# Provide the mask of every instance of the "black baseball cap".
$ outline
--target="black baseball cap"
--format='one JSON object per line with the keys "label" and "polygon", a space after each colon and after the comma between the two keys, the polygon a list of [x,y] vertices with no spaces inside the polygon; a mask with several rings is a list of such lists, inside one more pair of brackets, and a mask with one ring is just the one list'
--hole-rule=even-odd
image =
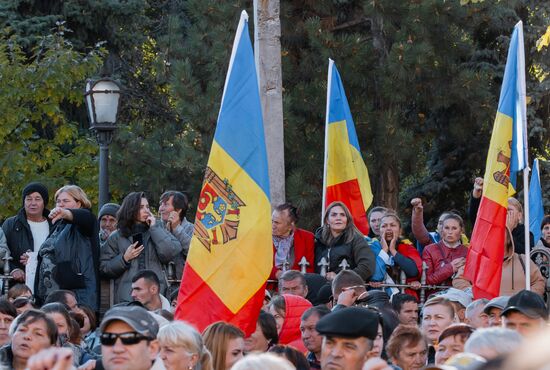
{"label": "black baseball cap", "polygon": [[534,292],[526,290],[521,290],[521,291],[510,297],[507,305],[501,313],[501,316],[505,316],[509,313],[514,311],[519,312],[533,319],[542,318],[546,320],[548,317],[548,310],[542,297]]}

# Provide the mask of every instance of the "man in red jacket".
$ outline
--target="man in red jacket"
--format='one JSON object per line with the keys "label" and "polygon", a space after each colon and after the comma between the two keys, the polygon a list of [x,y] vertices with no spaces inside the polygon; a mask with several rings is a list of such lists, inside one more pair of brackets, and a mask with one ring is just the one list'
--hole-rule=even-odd
{"label": "man in red jacket", "polygon": [[297,208],[289,203],[283,203],[275,208],[272,215],[272,230],[274,254],[274,266],[271,274],[270,279],[278,279],[284,270],[301,270],[300,262],[303,256],[309,264],[306,269],[306,272],[313,272],[314,268],[313,264],[314,258],[314,236],[311,232],[295,227],[298,220]]}

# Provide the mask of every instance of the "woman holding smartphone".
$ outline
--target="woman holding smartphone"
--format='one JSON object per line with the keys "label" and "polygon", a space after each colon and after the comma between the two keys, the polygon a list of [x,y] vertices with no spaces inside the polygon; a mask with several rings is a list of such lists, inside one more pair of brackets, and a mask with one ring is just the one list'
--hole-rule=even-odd
{"label": "woman holding smartphone", "polygon": [[161,295],[166,290],[166,280],[163,266],[174,259],[182,250],[181,244],[172,234],[160,225],[150,211],[148,200],[143,192],[132,192],[125,197],[117,214],[118,224],[117,230],[111,234],[101,251],[100,260],[100,272],[105,277],[115,279],[114,290],[114,303],[127,302],[132,301],[131,294],[132,277],[140,271],[147,269],[152,270],[157,274],[161,284]]}

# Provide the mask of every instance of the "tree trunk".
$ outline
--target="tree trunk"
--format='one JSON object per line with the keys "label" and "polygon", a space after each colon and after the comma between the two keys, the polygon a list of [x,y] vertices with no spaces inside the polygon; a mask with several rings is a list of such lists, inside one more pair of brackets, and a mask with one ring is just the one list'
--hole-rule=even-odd
{"label": "tree trunk", "polygon": [[283,126],[281,51],[280,38],[281,34],[280,17],[280,0],[254,0],[254,43],[256,66],[258,75],[260,95],[262,104],[264,125],[268,159],[270,183],[271,203],[273,207],[285,201],[284,139]]}
{"label": "tree trunk", "polygon": [[374,195],[375,196],[373,205],[378,206],[383,206],[397,211],[399,190],[399,175],[397,169],[393,166],[385,166],[381,168],[376,183],[376,191]]}

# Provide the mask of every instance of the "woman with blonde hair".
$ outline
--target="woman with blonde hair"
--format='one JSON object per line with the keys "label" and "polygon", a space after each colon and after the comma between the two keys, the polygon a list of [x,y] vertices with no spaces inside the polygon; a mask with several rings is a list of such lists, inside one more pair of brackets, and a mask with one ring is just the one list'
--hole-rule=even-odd
{"label": "woman with blonde hair", "polygon": [[331,203],[327,208],[323,220],[323,226],[316,231],[315,238],[315,265],[316,273],[320,273],[322,267],[319,265],[323,257],[328,264],[326,271],[326,279],[333,280],[337,273],[341,271],[344,267],[344,259],[347,263],[347,267],[361,276],[364,281],[369,280],[375,269],[375,257],[368,244],[365,238],[354,224],[352,215],[344,203],[338,201]]}
{"label": "woman with blonde hair", "polygon": [[60,289],[66,289],[74,292],[79,303],[84,304],[97,311],[99,298],[98,291],[98,282],[99,250],[97,217],[91,212],[91,203],[83,190],[75,185],[66,185],[59,189],[55,194],[56,207],[48,215],[54,225],[51,233],[42,245],[38,253],[38,260],[39,264],[35,286],[36,297],[42,302],[50,292]]}
{"label": "woman with blonde hair", "polygon": [[203,340],[199,332],[189,325],[180,321],[174,321],[160,328],[157,338],[160,346],[160,356],[167,370],[212,370],[212,358],[210,353],[204,345]]}
{"label": "woman with blonde hair", "polygon": [[202,334],[205,346],[211,353],[213,361],[213,370],[230,370],[234,364],[244,356],[244,334],[240,329],[233,325],[222,321],[211,324],[207,327]]}

